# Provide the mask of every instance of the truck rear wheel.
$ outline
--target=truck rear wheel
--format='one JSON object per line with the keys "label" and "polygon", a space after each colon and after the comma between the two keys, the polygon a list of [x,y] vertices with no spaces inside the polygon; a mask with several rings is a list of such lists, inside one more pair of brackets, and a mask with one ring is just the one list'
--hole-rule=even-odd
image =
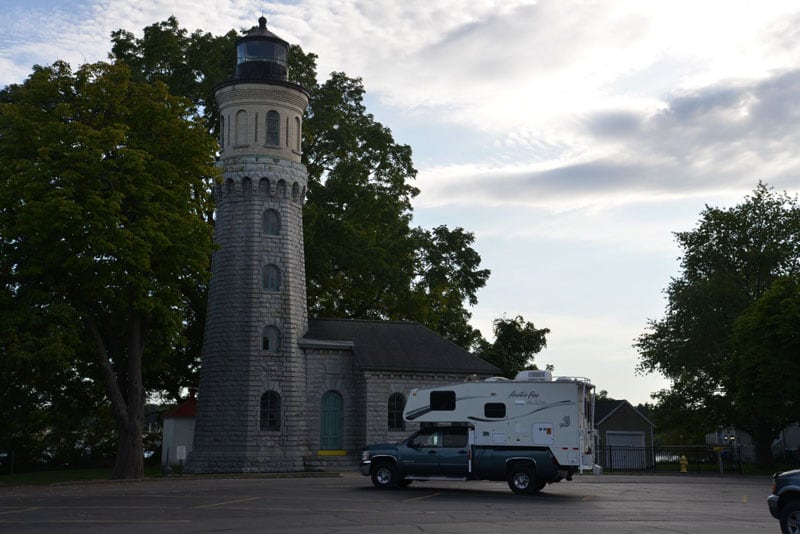
{"label": "truck rear wheel", "polygon": [[510,488],[515,494],[530,494],[538,491],[539,487],[536,483],[535,475],[532,466],[523,463],[519,463],[511,466],[508,474],[507,481]]}
{"label": "truck rear wheel", "polygon": [[393,488],[397,486],[398,479],[397,470],[393,464],[384,461],[373,466],[371,473],[371,479],[374,486],[381,489]]}

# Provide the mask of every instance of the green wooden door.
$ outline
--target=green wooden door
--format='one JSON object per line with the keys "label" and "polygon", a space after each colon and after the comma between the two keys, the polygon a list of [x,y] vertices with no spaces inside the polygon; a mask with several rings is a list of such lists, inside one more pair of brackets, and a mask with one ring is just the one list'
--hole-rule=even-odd
{"label": "green wooden door", "polygon": [[337,392],[333,391],[328,391],[323,395],[321,405],[321,429],[320,450],[342,450],[342,411],[343,403],[341,395]]}

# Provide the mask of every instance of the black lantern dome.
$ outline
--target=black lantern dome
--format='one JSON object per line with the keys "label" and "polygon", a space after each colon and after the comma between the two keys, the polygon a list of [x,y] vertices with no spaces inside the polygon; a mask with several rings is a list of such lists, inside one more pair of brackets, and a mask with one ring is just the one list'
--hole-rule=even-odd
{"label": "black lantern dome", "polygon": [[261,16],[259,20],[259,27],[253,30],[236,41],[237,57],[236,79],[255,79],[288,81],[288,55],[289,43],[266,29],[267,18]]}

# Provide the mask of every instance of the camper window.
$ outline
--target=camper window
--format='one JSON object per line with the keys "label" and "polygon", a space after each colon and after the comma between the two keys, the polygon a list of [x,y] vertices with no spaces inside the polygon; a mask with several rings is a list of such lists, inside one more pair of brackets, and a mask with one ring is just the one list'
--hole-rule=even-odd
{"label": "camper window", "polygon": [[492,418],[501,419],[506,417],[506,405],[503,403],[486,403],[484,406],[484,416],[487,418]]}
{"label": "camper window", "polygon": [[455,391],[432,391],[430,394],[430,408],[434,411],[454,411],[456,407],[456,402]]}

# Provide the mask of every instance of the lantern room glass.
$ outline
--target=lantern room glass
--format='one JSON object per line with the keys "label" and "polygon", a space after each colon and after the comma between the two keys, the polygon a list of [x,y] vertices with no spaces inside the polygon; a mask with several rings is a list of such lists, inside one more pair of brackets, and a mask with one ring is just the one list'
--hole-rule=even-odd
{"label": "lantern room glass", "polygon": [[287,47],[277,42],[262,40],[249,40],[239,44],[237,48],[237,65],[248,62],[259,61],[271,63],[277,63],[286,66],[288,62],[288,51]]}

